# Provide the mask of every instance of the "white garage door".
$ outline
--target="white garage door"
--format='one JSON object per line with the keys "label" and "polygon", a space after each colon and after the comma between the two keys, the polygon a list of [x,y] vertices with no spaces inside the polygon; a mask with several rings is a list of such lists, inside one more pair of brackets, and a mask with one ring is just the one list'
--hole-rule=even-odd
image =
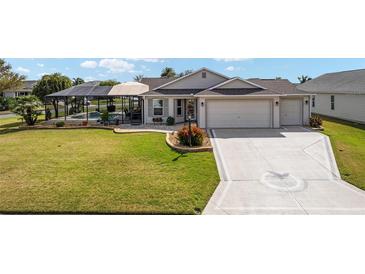
{"label": "white garage door", "polygon": [[302,125],[302,100],[298,99],[281,99],[280,102],[280,124],[283,125]]}
{"label": "white garage door", "polygon": [[211,128],[271,128],[271,100],[208,100],[206,104],[207,106],[207,126]]}

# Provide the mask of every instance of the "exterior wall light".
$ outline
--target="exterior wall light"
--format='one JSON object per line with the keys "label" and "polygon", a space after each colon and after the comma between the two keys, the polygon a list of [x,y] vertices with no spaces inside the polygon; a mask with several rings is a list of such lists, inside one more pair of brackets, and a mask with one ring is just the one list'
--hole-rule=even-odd
{"label": "exterior wall light", "polygon": [[204,102],[201,102],[201,107],[204,107]]}
{"label": "exterior wall light", "polygon": [[279,101],[276,101],[275,104],[277,107],[279,105]]}
{"label": "exterior wall light", "polygon": [[305,100],[305,104],[307,105],[308,104],[308,100]]}

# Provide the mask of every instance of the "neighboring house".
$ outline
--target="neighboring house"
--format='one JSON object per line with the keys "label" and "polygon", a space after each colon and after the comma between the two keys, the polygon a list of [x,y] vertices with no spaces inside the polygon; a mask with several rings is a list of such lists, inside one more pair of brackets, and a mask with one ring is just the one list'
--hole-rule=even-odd
{"label": "neighboring house", "polygon": [[165,121],[168,116],[174,116],[176,123],[186,122],[190,118],[195,121],[203,128],[277,128],[281,126],[298,125],[305,125],[309,124],[311,94],[301,91],[297,91],[296,86],[285,79],[251,79],[245,80],[238,77],[231,78],[203,67],[202,69],[179,78],[143,78],[140,82],[149,86],[149,91],[142,94],[144,101],[144,123],[152,123],[154,118],[160,117]]}
{"label": "neighboring house", "polygon": [[300,91],[308,92],[317,94],[312,98],[311,107],[313,112],[316,113],[328,116],[361,123],[365,123],[365,69],[358,69],[360,70],[355,70],[331,73],[324,74],[312,80],[297,86]]}
{"label": "neighboring house", "polygon": [[4,93],[4,97],[11,97],[13,98],[21,96],[30,95],[32,92],[33,86],[38,82],[35,80],[26,80],[22,82],[22,85],[17,88],[9,90],[2,92]]}

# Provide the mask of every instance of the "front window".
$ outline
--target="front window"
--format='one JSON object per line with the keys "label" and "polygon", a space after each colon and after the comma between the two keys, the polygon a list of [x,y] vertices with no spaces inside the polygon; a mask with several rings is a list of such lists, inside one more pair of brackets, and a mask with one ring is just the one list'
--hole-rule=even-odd
{"label": "front window", "polygon": [[331,95],[331,110],[334,110],[335,108],[335,96],[333,95]]}
{"label": "front window", "polygon": [[163,100],[157,99],[153,99],[153,115],[160,116],[164,115],[163,114]]}
{"label": "front window", "polygon": [[177,116],[182,116],[182,99],[177,99]]}

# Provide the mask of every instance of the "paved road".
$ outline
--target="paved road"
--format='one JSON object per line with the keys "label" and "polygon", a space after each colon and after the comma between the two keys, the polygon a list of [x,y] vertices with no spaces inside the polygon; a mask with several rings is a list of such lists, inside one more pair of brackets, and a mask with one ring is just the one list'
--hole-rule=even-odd
{"label": "paved road", "polygon": [[16,117],[16,115],[12,113],[8,113],[10,114],[0,114],[0,119],[3,119],[12,117]]}
{"label": "paved road", "polygon": [[204,214],[365,214],[365,192],[341,180],[328,137],[318,132],[311,132],[301,127],[293,127],[285,129],[219,129],[211,130],[214,152],[221,178],[221,182],[215,192],[204,211]]}

